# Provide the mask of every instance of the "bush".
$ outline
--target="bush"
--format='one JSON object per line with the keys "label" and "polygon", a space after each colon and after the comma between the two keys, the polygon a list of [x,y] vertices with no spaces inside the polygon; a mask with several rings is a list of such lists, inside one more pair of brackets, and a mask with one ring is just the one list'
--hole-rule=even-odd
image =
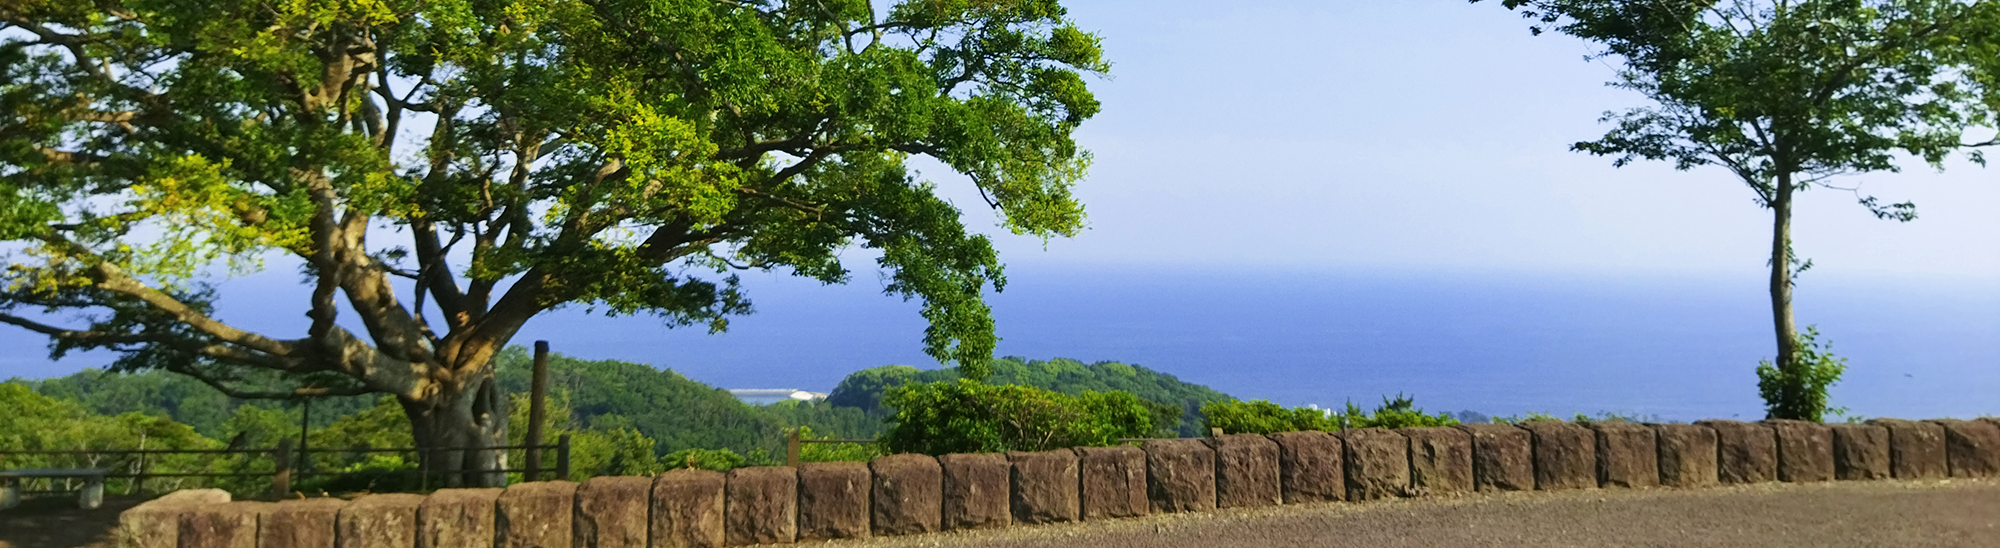
{"label": "bush", "polygon": [[1830,343],[1823,347],[1816,340],[1819,335],[1815,327],[1809,326],[1806,332],[1795,334],[1796,353],[1792,367],[1778,367],[1768,360],[1761,361],[1756,370],[1760,395],[1766,403],[1767,418],[1803,420],[1820,423],[1827,412],[1844,415],[1846,408],[1828,408],[1828,388],[1839,380],[1846,368],[1846,360],[1830,354]]}
{"label": "bush", "polygon": [[1116,444],[1119,438],[1146,436],[1153,432],[1150,410],[1130,393],[1085,391],[1077,396],[1021,385],[990,385],[963,379],[956,381],[905,384],[888,391],[883,404],[896,410],[888,430],[881,439],[888,451],[930,454],[1018,451],[1036,451],[1079,446],[1106,446]]}
{"label": "bush", "polygon": [[1345,412],[1338,415],[1337,419],[1341,422],[1344,428],[1390,428],[1454,426],[1461,423],[1448,413],[1428,414],[1414,407],[1413,398],[1399,394],[1395,399],[1384,397],[1383,404],[1370,413],[1364,413],[1351,402],[1347,403]]}
{"label": "bush", "polygon": [[1283,432],[1312,430],[1327,431],[1338,430],[1337,424],[1326,411],[1314,408],[1299,408],[1287,409],[1265,400],[1208,402],[1201,407],[1205,426],[1210,429],[1219,428],[1229,434],[1244,433],[1266,434]]}

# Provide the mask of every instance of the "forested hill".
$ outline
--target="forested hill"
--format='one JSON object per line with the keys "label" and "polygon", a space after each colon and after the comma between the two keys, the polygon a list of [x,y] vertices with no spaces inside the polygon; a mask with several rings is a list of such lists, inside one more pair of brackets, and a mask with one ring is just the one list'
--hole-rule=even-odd
{"label": "forested hill", "polygon": [[[783,429],[806,425],[819,435],[846,438],[872,438],[881,432],[888,411],[878,405],[885,388],[906,383],[957,379],[956,369],[921,370],[907,366],[876,367],[850,374],[824,403],[791,401],[763,406],[746,405],[723,390],[650,365],[612,360],[591,361],[553,354],[550,361],[551,392],[566,399],[571,421],[577,428],[610,433],[629,428],[653,440],[658,454],[693,448],[782,451]],[[284,402],[250,402],[232,399],[188,377],[161,372],[122,374],[88,369],[65,377],[34,381],[14,380],[47,397],[75,402],[91,413],[110,416],[133,412],[169,418],[213,439],[226,439],[239,433],[244,415],[270,409],[297,425],[298,405]],[[1220,392],[1142,367],[1110,362],[1088,364],[1066,359],[1043,361],[1011,357],[994,360],[992,383],[1020,383],[1074,394],[1086,390],[1125,390],[1152,402],[1183,409],[1177,430],[1183,435],[1196,435],[1200,403],[1230,399]],[[371,395],[317,400],[311,406],[313,427],[321,427],[377,406],[378,396]],[[528,393],[531,357],[526,349],[514,346],[497,357],[497,374],[506,393]]]}
{"label": "forested hill", "polygon": [[[1199,407],[1206,402],[1231,400],[1229,396],[1206,386],[1184,382],[1174,376],[1140,366],[1108,361],[1086,364],[1076,360],[1060,358],[1044,361],[1010,356],[992,361],[992,376],[986,381],[992,384],[1020,384],[1043,388],[1074,395],[1085,391],[1127,391],[1144,400],[1181,409],[1177,431],[1182,436],[1200,436]],[[878,406],[885,389],[909,382],[932,382],[958,379],[956,368],[921,370],[914,367],[896,365],[867,369],[848,375],[830,395],[827,401],[835,406],[858,408],[878,415],[887,413]]]}

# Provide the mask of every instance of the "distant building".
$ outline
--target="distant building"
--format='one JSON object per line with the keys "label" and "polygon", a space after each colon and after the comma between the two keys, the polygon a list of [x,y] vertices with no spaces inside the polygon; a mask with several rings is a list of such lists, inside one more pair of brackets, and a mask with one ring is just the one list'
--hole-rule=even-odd
{"label": "distant building", "polygon": [[788,400],[813,401],[824,400],[828,394],[787,388],[788,389],[728,389],[729,393],[743,401],[755,405],[766,405]]}

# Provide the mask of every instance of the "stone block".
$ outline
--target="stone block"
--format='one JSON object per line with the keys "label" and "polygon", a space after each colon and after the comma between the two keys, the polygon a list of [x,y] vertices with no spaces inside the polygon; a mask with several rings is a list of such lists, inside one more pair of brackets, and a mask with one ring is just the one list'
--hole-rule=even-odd
{"label": "stone block", "polygon": [[653,478],[623,476],[619,477],[595,477],[582,482],[575,492],[575,501],[572,522],[572,548],[647,548],[648,516],[651,490]]}
{"label": "stone block", "polygon": [[258,529],[258,548],[335,548],[337,515],[348,503],[343,499],[323,497],[280,501],[264,515]]}
{"label": "stone block", "polygon": [[1830,424],[1833,446],[1833,459],[1836,479],[1845,481],[1890,479],[1890,446],[1888,429],[1882,426],[1867,424]]}
{"label": "stone block", "polygon": [[1210,511],[1216,507],[1215,476],[1215,452],[1199,439],[1173,439],[1169,440],[1149,440],[1141,443],[1141,448],[1146,454],[1148,474],[1148,494],[1151,510],[1157,513],[1192,512]]}
{"label": "stone block", "polygon": [[1774,481],[1777,473],[1777,452],[1775,433],[1766,425],[1726,420],[1705,420],[1695,423],[1713,429],[1717,435],[1718,456],[1717,465],[1718,478],[1721,483],[1730,484],[1756,483]]}
{"label": "stone block", "polygon": [[942,469],[937,460],[929,456],[917,454],[899,454],[876,458],[868,464],[872,475],[872,533],[876,535],[905,535],[932,532],[941,530],[943,500]]}
{"label": "stone block", "polygon": [[1634,488],[1656,487],[1660,484],[1659,461],[1656,435],[1653,429],[1645,425],[1622,421],[1592,421],[1586,425],[1593,431],[1595,438],[1596,465],[1597,479],[1600,486]]}
{"label": "stone block", "polygon": [[1897,479],[1938,479],[1948,477],[1949,473],[1945,455],[1945,435],[1943,426],[1935,423],[1886,418],[1869,420],[1868,424],[1881,426],[1889,430],[1890,474]]}
{"label": "stone block", "polygon": [[650,542],[652,548],[717,548],[725,545],[725,473],[695,469],[676,469],[663,473],[654,479],[650,502]]}
{"label": "stone block", "polygon": [[1347,500],[1357,501],[1406,496],[1410,483],[1409,439],[1393,430],[1373,428],[1342,431],[1344,451],[1345,477],[1347,488]]}
{"label": "stone block", "polygon": [[1688,424],[1655,424],[1657,463],[1661,484],[1669,487],[1694,488],[1710,487],[1719,484],[1718,467],[1718,437],[1714,429],[1704,425]]}
{"label": "stone block", "polygon": [[1585,489],[1598,487],[1596,469],[1596,436],[1589,428],[1561,421],[1526,421],[1520,426],[1531,433],[1534,447],[1535,481],[1538,490]]}
{"label": "stone block", "polygon": [[271,503],[238,501],[214,505],[200,505],[187,508],[180,515],[178,530],[178,546],[182,548],[257,548],[257,534],[261,517],[270,511],[275,505]]}
{"label": "stone block", "polygon": [[1470,434],[1460,429],[1449,427],[1429,427],[1425,428],[1405,428],[1397,430],[1409,440],[1411,485],[1410,492],[1413,496],[1450,495],[1474,492],[1472,464],[1472,443]]}
{"label": "stone block", "polygon": [[1203,440],[1216,452],[1217,508],[1255,507],[1282,504],[1278,448],[1275,442],[1261,434],[1232,434]]}
{"label": "stone block", "polygon": [[1285,504],[1343,500],[1345,496],[1343,445],[1339,437],[1321,431],[1302,431],[1273,434],[1269,436],[1279,448],[1280,481],[1281,493]]}
{"label": "stone block", "polygon": [[339,548],[416,548],[418,524],[417,514],[425,496],[410,494],[372,494],[355,499],[339,511],[337,523]]}
{"label": "stone block", "polygon": [[803,540],[819,540],[845,538],[868,538],[870,530],[870,503],[871,477],[867,462],[820,462],[802,464],[799,469],[798,522],[798,539]]}
{"label": "stone block", "polygon": [[1779,480],[1787,482],[1810,482],[1831,481],[1834,477],[1832,432],[1826,425],[1814,422],[1793,420],[1771,419],[1763,422],[1772,428],[1778,449],[1777,453],[1778,459],[1777,473]]}
{"label": "stone block", "polygon": [[949,454],[937,458],[942,470],[942,526],[946,529],[978,529],[1008,526],[1012,524],[1009,487],[1012,466],[1002,454]]}
{"label": "stone block", "polygon": [[417,510],[417,548],[493,548],[496,532],[496,504],[504,489],[500,488],[465,488],[461,489],[441,489],[428,496]]}
{"label": "stone block", "polygon": [[571,548],[573,540],[574,502],[578,484],[568,481],[523,482],[509,486],[495,501],[496,548]]}
{"label": "stone block", "polygon": [[1977,420],[1971,421],[1948,419],[1929,421],[1944,426],[1946,463],[1952,478],[1982,478],[2000,476],[2000,427],[1990,422]]}
{"label": "stone block", "polygon": [[1011,496],[1010,503],[1014,522],[1018,524],[1052,523],[1076,521],[1080,518],[1079,467],[1078,456],[1072,451],[1067,449],[1038,452],[1008,452],[1007,456],[1012,466],[1010,481]]}
{"label": "stone block", "polygon": [[176,491],[137,505],[120,513],[118,526],[115,535],[118,546],[125,548],[175,548],[179,535],[180,515],[190,507],[226,504],[232,500],[228,492],[217,489],[193,489]]}
{"label": "stone block", "polygon": [[1526,430],[1510,425],[1500,424],[1463,424],[1456,427],[1468,433],[1472,441],[1473,478],[1475,491],[1521,491],[1534,489],[1534,475],[1532,434]]}
{"label": "stone block", "polygon": [[790,467],[762,466],[732,469],[726,475],[725,502],[724,516],[726,544],[731,546],[761,544],[794,543],[797,536],[797,471]]}
{"label": "stone block", "polygon": [[1145,453],[1135,446],[1077,448],[1080,479],[1080,518],[1089,520],[1144,516],[1150,512],[1150,504],[1147,495],[1147,479]]}

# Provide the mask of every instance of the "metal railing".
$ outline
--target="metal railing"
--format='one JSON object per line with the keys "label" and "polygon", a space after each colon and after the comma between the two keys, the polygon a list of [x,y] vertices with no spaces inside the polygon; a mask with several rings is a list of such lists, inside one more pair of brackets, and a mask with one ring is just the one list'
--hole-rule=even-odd
{"label": "metal railing", "polygon": [[[553,473],[559,478],[570,477],[571,436],[564,434],[553,445],[515,445],[484,447],[430,447],[374,448],[370,447],[294,449],[290,439],[281,440],[274,448],[223,449],[90,449],[68,450],[0,450],[0,465],[10,456],[67,456],[131,458],[121,466],[109,467],[120,471],[104,474],[105,479],[131,479],[127,494],[144,494],[146,480],[174,478],[229,478],[272,477],[271,493],[276,497],[290,493],[293,479],[317,476],[338,476],[344,472],[313,472],[308,465],[311,454],[417,454],[418,468],[382,471],[393,474],[417,474],[420,490],[429,491],[431,477],[453,474],[522,473],[524,481],[538,481],[544,474]],[[533,456],[547,449],[556,452],[556,466],[552,469],[536,466],[538,459],[527,459],[529,467],[468,471],[430,471],[430,461],[424,454],[437,451],[465,451],[470,450],[522,450]],[[216,472],[156,471],[148,457],[170,455],[233,455],[270,456],[274,469],[242,472]],[[53,488],[25,491],[33,493],[65,492]],[[202,467],[213,466],[212,461]]]}

